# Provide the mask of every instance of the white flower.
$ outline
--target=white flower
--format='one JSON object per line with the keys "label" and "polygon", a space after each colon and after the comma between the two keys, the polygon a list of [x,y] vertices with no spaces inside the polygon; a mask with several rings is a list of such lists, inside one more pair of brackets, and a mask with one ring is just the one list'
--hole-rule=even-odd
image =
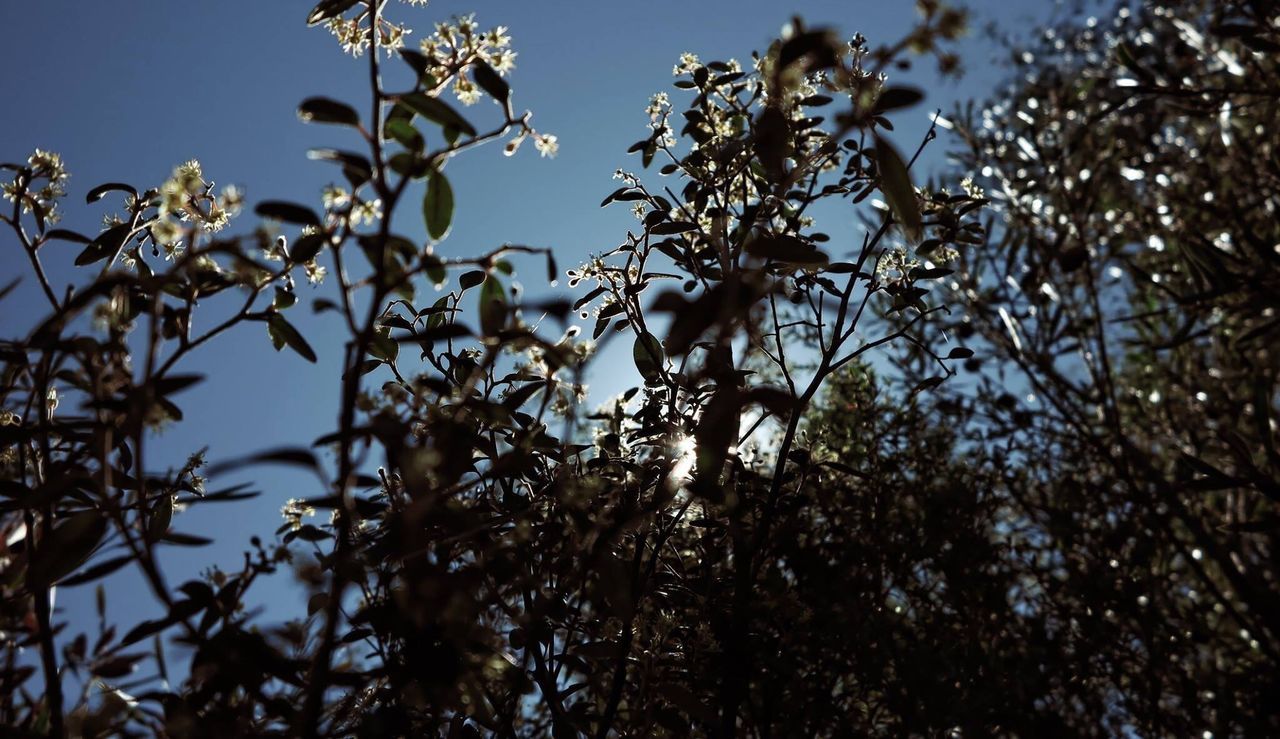
{"label": "white flower", "polygon": [[701,66],[698,55],[688,52],[683,52],[680,57],[678,64],[673,67],[673,75],[678,76],[684,73],[693,71]]}
{"label": "white flower", "polygon": [[341,209],[348,205],[351,201],[351,195],[343,188],[332,184],[323,188],[322,195],[322,203],[327,210],[336,210]]}
{"label": "white flower", "polygon": [[314,260],[304,263],[303,267],[308,281],[311,285],[318,285],[323,281],[327,273],[326,268],[319,264]]}
{"label": "white flower", "polygon": [[534,142],[536,150],[544,157],[554,157],[558,152],[558,139],[555,135],[547,134],[534,134]]}
{"label": "white flower", "polygon": [[378,220],[382,217],[381,206],[381,199],[376,199],[371,201],[360,201],[353,208],[351,212],[351,217],[353,225],[371,224]]}
{"label": "white flower", "polygon": [[281,514],[284,519],[291,529],[296,530],[300,529],[302,525],[302,517],[314,516],[316,512],[314,508],[305,504],[304,500],[293,498],[289,498],[281,509]]}
{"label": "white flower", "polygon": [[481,93],[479,89],[471,80],[464,76],[460,75],[456,78],[454,85],[454,92],[459,101],[468,106],[472,105],[479,101],[481,97]]}
{"label": "white flower", "polygon": [[166,218],[160,218],[152,223],[150,227],[151,234],[155,242],[161,245],[167,245],[176,243],[180,241],[182,234],[181,228],[172,221]]}

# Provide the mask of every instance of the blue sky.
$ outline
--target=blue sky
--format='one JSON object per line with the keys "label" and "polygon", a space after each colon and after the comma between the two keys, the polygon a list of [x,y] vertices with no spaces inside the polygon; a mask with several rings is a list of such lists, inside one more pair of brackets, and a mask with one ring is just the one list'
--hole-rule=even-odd
{"label": "blue sky", "polygon": [[[23,160],[36,146],[61,153],[71,172],[65,226],[92,233],[113,199],[85,207],[82,195],[99,182],[126,181],[143,188],[158,185],[179,162],[199,158],[209,180],[243,186],[250,201],[285,199],[317,204],[320,189],[337,175],[329,165],[305,159],[308,147],[356,144],[340,129],[300,124],[293,111],[302,98],[320,94],[365,106],[367,65],[342,54],[328,33],[302,23],[311,3],[290,0],[209,2],[44,0],[0,5],[0,23],[7,31],[0,49],[0,100],[0,161]],[[533,110],[535,127],[560,137],[559,157],[541,160],[529,145],[508,160],[497,145],[460,158],[448,169],[458,203],[452,234],[439,250],[450,255],[472,254],[508,242],[554,247],[562,270],[619,243],[635,222],[624,208],[600,210],[597,203],[616,185],[610,177],[616,168],[641,169],[625,148],[646,134],[644,107],[652,92],[670,90],[672,64],[684,50],[709,58],[748,60],[751,50],[764,48],[793,13],[847,35],[861,31],[873,44],[897,40],[913,20],[912,4],[845,0],[698,0],[694,2],[492,2],[463,4],[434,0],[424,9],[392,2],[392,15],[416,30],[411,45],[428,33],[433,21],[475,10],[480,26],[507,25],[519,56],[512,80],[517,107]],[[150,460],[179,466],[189,452],[207,444],[214,462],[273,446],[304,445],[335,426],[343,331],[301,305],[290,313],[318,351],[320,362],[311,366],[290,352],[274,353],[260,324],[250,325],[189,358],[185,369],[208,374],[208,382],[177,397],[187,420],[156,438]],[[220,536],[214,548],[182,553],[169,564],[170,581],[180,583],[211,557],[232,568],[250,535],[271,536],[284,499],[321,494],[310,480],[272,469],[253,476],[263,494],[257,501],[205,507],[175,518],[175,529]],[[912,149],[928,125],[927,110],[990,93],[1007,72],[993,63],[999,54],[978,34],[962,46],[968,74],[959,82],[937,82],[927,59],[904,78],[929,90],[925,104],[898,117],[897,141]],[[46,306],[30,278],[0,306],[0,336],[24,334]],[[125,572],[110,581],[111,611],[124,618],[148,618],[158,613],[139,577]],[[636,382],[629,360],[609,350],[588,378],[596,398],[619,392]],[[978,20],[1025,28],[1028,15],[1044,16],[1053,3],[971,2]],[[73,279],[74,247],[54,244],[44,252],[57,290]],[[0,232],[0,284],[28,271],[15,238]],[[60,591],[58,603],[66,615],[91,614],[92,587]],[[545,288],[541,262],[527,262],[521,280],[534,296]],[[398,231],[419,240],[426,236],[411,201]],[[946,142],[938,142],[922,161],[926,171],[941,164]],[[232,228],[247,233],[256,223],[248,212]],[[285,603],[297,595],[284,588],[267,600]],[[477,117],[494,113],[484,100]]]}

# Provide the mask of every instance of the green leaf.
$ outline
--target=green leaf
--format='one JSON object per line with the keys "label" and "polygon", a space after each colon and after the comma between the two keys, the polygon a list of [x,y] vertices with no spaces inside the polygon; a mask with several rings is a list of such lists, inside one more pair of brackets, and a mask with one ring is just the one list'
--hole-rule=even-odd
{"label": "green leaf", "polygon": [[298,106],[298,117],[305,122],[326,123],[344,125],[355,127],[359,125],[359,116],[355,109],[344,103],[324,97],[312,97],[305,100]]}
{"label": "green leaf", "polygon": [[454,207],[454,198],[451,186],[446,177],[440,171],[433,171],[429,179],[427,189],[423,204],[423,212],[427,230],[433,240],[440,241],[447,233],[451,225]]}
{"label": "green leaf", "polygon": [[666,358],[660,341],[654,336],[647,332],[636,337],[633,347],[633,358],[637,369],[648,385],[657,385],[661,377],[661,362]]}
{"label": "green leaf", "polygon": [[287,345],[310,362],[315,363],[318,359],[313,350],[300,333],[279,313],[272,313],[268,321],[268,331],[276,351]]}
{"label": "green leaf", "polygon": [[919,241],[922,231],[922,223],[917,201],[906,166],[897,151],[884,139],[877,136],[876,151],[878,167],[881,177],[881,189],[885,196],[896,220],[910,240]]}
{"label": "green leaf", "polygon": [[473,77],[477,85],[487,93],[497,102],[505,105],[510,95],[510,87],[495,70],[483,61],[477,61],[473,67]]}
{"label": "green leaf", "polygon": [[401,97],[399,102],[409,108],[419,115],[446,128],[453,128],[472,137],[476,136],[476,129],[464,118],[446,103],[438,99],[419,92],[415,92]]}
{"label": "green leaf", "polygon": [[41,543],[34,553],[28,573],[29,581],[42,586],[52,585],[81,565],[93,552],[107,533],[108,521],[96,511],[91,510],[74,514],[58,523],[48,537]]}
{"label": "green leaf", "polygon": [[394,363],[398,355],[399,347],[399,343],[390,337],[388,332],[384,331],[376,332],[369,347],[369,354],[374,357],[388,363]]}
{"label": "green leaf", "polygon": [[407,121],[401,118],[390,118],[385,125],[386,132],[396,141],[413,152],[421,152],[425,145],[425,140],[421,133]]}
{"label": "green leaf", "polygon": [[483,335],[494,336],[505,327],[507,311],[507,303],[505,291],[499,279],[491,274],[481,286],[480,297],[480,324]]}

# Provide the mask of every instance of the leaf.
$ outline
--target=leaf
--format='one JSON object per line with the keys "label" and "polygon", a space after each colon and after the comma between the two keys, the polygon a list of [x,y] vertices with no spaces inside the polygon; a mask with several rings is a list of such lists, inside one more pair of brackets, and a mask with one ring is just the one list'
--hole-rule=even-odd
{"label": "leaf", "polygon": [[268,331],[276,350],[279,351],[283,346],[287,345],[310,362],[315,363],[318,358],[311,347],[298,331],[279,313],[272,313],[268,321]]}
{"label": "leaf", "polygon": [[309,14],[307,18],[307,24],[310,26],[316,25],[329,19],[340,15],[356,4],[357,0],[321,0],[313,9]]}
{"label": "leaf", "polygon": [[878,167],[881,177],[881,189],[885,196],[896,220],[902,227],[907,237],[913,241],[917,241],[921,238],[922,223],[917,201],[906,166],[897,151],[884,139],[876,136],[876,152]]}
{"label": "leaf", "polygon": [[48,537],[42,541],[34,553],[28,573],[29,581],[43,586],[52,585],[81,565],[91,554],[107,533],[108,521],[94,509],[74,514],[58,523]]}
{"label": "leaf", "polygon": [[442,323],[435,326],[429,326],[426,330],[400,340],[405,341],[432,342],[439,340],[443,340],[468,337],[472,335],[471,331],[466,325],[458,323]]}
{"label": "leaf", "polygon": [[925,97],[919,89],[912,87],[888,87],[883,90],[877,100],[872,115],[879,115],[892,110],[909,107],[918,103]]}
{"label": "leaf", "polygon": [[344,103],[324,97],[311,97],[304,100],[299,106],[297,111],[299,118],[305,122],[323,123],[345,125],[355,127],[359,126],[359,116],[355,109]]}
{"label": "leaf", "polygon": [[286,447],[263,452],[246,458],[234,464],[249,464],[269,462],[302,467],[313,470],[319,470],[319,464],[314,454],[305,448]]}
{"label": "leaf", "polygon": [[771,182],[779,182],[785,173],[785,161],[790,149],[790,130],[786,116],[775,107],[769,106],[761,113],[756,122],[753,144],[753,148]]}
{"label": "leaf", "polygon": [[61,587],[69,587],[94,581],[103,577],[133,561],[132,555],[126,554],[106,560],[66,578],[57,583]]}
{"label": "leaf", "polygon": [[396,340],[391,338],[387,333],[379,332],[374,335],[369,348],[369,354],[378,359],[388,363],[394,363],[398,355],[399,348],[399,344]]}
{"label": "leaf", "polygon": [[90,204],[98,201],[107,193],[113,191],[121,191],[126,192],[135,197],[137,196],[137,190],[132,186],[126,183],[110,182],[105,183],[93,188],[86,195],[86,203]]}
{"label": "leaf", "polygon": [[167,532],[171,524],[174,511],[173,496],[165,494],[154,509],[148,522],[147,533],[148,539],[153,540],[160,538]]}
{"label": "leaf", "polygon": [[311,233],[303,236],[290,247],[290,257],[296,263],[302,263],[311,261],[318,255],[320,250],[325,244],[328,238],[326,234],[318,233]]}
{"label": "leaf", "polygon": [[738,388],[731,384],[723,384],[718,387],[705,407],[694,431],[696,442],[696,456],[695,487],[704,495],[711,495],[713,499],[722,498],[723,492],[720,488],[721,472],[728,455],[728,448],[737,441],[741,400]]}
{"label": "leaf", "polygon": [[913,395],[935,388],[942,384],[945,378],[941,376],[934,376],[921,381],[911,389],[910,394]]}
{"label": "leaf", "polygon": [[655,235],[672,235],[695,231],[698,229],[697,224],[681,221],[672,221],[657,224],[650,228],[650,234]]}
{"label": "leaf", "polygon": [[648,385],[657,385],[661,377],[661,364],[666,358],[660,341],[654,336],[647,332],[637,336],[633,345],[633,359],[637,369]]}
{"label": "leaf", "polygon": [[318,215],[311,209],[301,205],[283,201],[268,200],[258,204],[255,209],[255,213],[261,217],[295,224],[321,226],[321,221]]}
{"label": "leaf", "polygon": [[454,209],[454,197],[450,183],[444,175],[437,170],[432,172],[428,182],[427,190],[423,203],[423,212],[427,230],[432,239],[438,241],[448,233],[450,227]]}
{"label": "leaf", "polygon": [[459,278],[459,282],[460,288],[464,291],[483,283],[487,277],[487,273],[482,270],[472,270],[462,274]]}
{"label": "leaf", "polygon": [[472,137],[476,137],[476,129],[464,118],[445,102],[420,92],[415,92],[401,97],[399,102],[423,117],[447,128],[453,128]]}
{"label": "leaf", "polygon": [[487,336],[493,336],[500,332],[505,326],[507,313],[507,303],[505,291],[499,279],[494,276],[490,275],[481,286],[480,296],[480,324],[482,333]]}
{"label": "leaf", "polygon": [[498,103],[505,105],[511,95],[509,86],[493,68],[483,61],[477,61],[473,66],[473,77],[475,82]]}
{"label": "leaf", "polygon": [[800,265],[819,265],[826,264],[828,260],[827,255],[806,242],[794,236],[784,234],[777,236],[765,236],[753,239],[744,246],[744,250],[752,256]]}
{"label": "leaf", "polygon": [[279,310],[283,310],[293,306],[297,302],[297,298],[296,294],[284,288],[277,286],[275,289],[275,296],[272,303],[272,308]]}
{"label": "leaf", "polygon": [[169,531],[160,538],[160,541],[176,545],[196,547],[206,546],[213,543],[212,539],[205,537],[173,531]]}
{"label": "leaf", "polygon": [[425,146],[425,140],[421,133],[409,122],[401,118],[391,118],[385,123],[385,131],[395,140],[406,148],[414,152],[421,152]]}
{"label": "leaf", "polygon": [[131,230],[128,224],[119,224],[108,229],[99,234],[77,257],[75,261],[75,266],[85,266],[115,255],[123,246],[131,234]]}
{"label": "leaf", "polygon": [[53,229],[45,233],[45,239],[49,239],[62,240],[82,244],[88,244],[93,240],[77,232],[64,229]]}
{"label": "leaf", "polygon": [[321,161],[330,161],[340,164],[344,175],[353,186],[358,187],[372,178],[373,170],[372,165],[367,158],[357,153],[326,148],[316,148],[308,150],[307,155],[309,159]]}

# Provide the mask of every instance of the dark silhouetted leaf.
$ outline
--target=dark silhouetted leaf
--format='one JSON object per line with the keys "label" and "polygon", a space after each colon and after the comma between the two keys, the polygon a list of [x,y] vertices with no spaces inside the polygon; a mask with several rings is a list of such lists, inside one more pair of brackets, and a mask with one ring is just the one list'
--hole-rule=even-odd
{"label": "dark silhouetted leaf", "polygon": [[268,331],[274,346],[277,351],[287,345],[307,360],[313,363],[317,362],[317,357],[312,348],[297,330],[279,313],[272,313],[268,320]]}
{"label": "dark silhouetted leaf", "polygon": [[344,103],[324,97],[311,97],[303,101],[298,108],[298,115],[301,120],[308,122],[346,125],[354,127],[359,125],[359,116],[355,109]]}

